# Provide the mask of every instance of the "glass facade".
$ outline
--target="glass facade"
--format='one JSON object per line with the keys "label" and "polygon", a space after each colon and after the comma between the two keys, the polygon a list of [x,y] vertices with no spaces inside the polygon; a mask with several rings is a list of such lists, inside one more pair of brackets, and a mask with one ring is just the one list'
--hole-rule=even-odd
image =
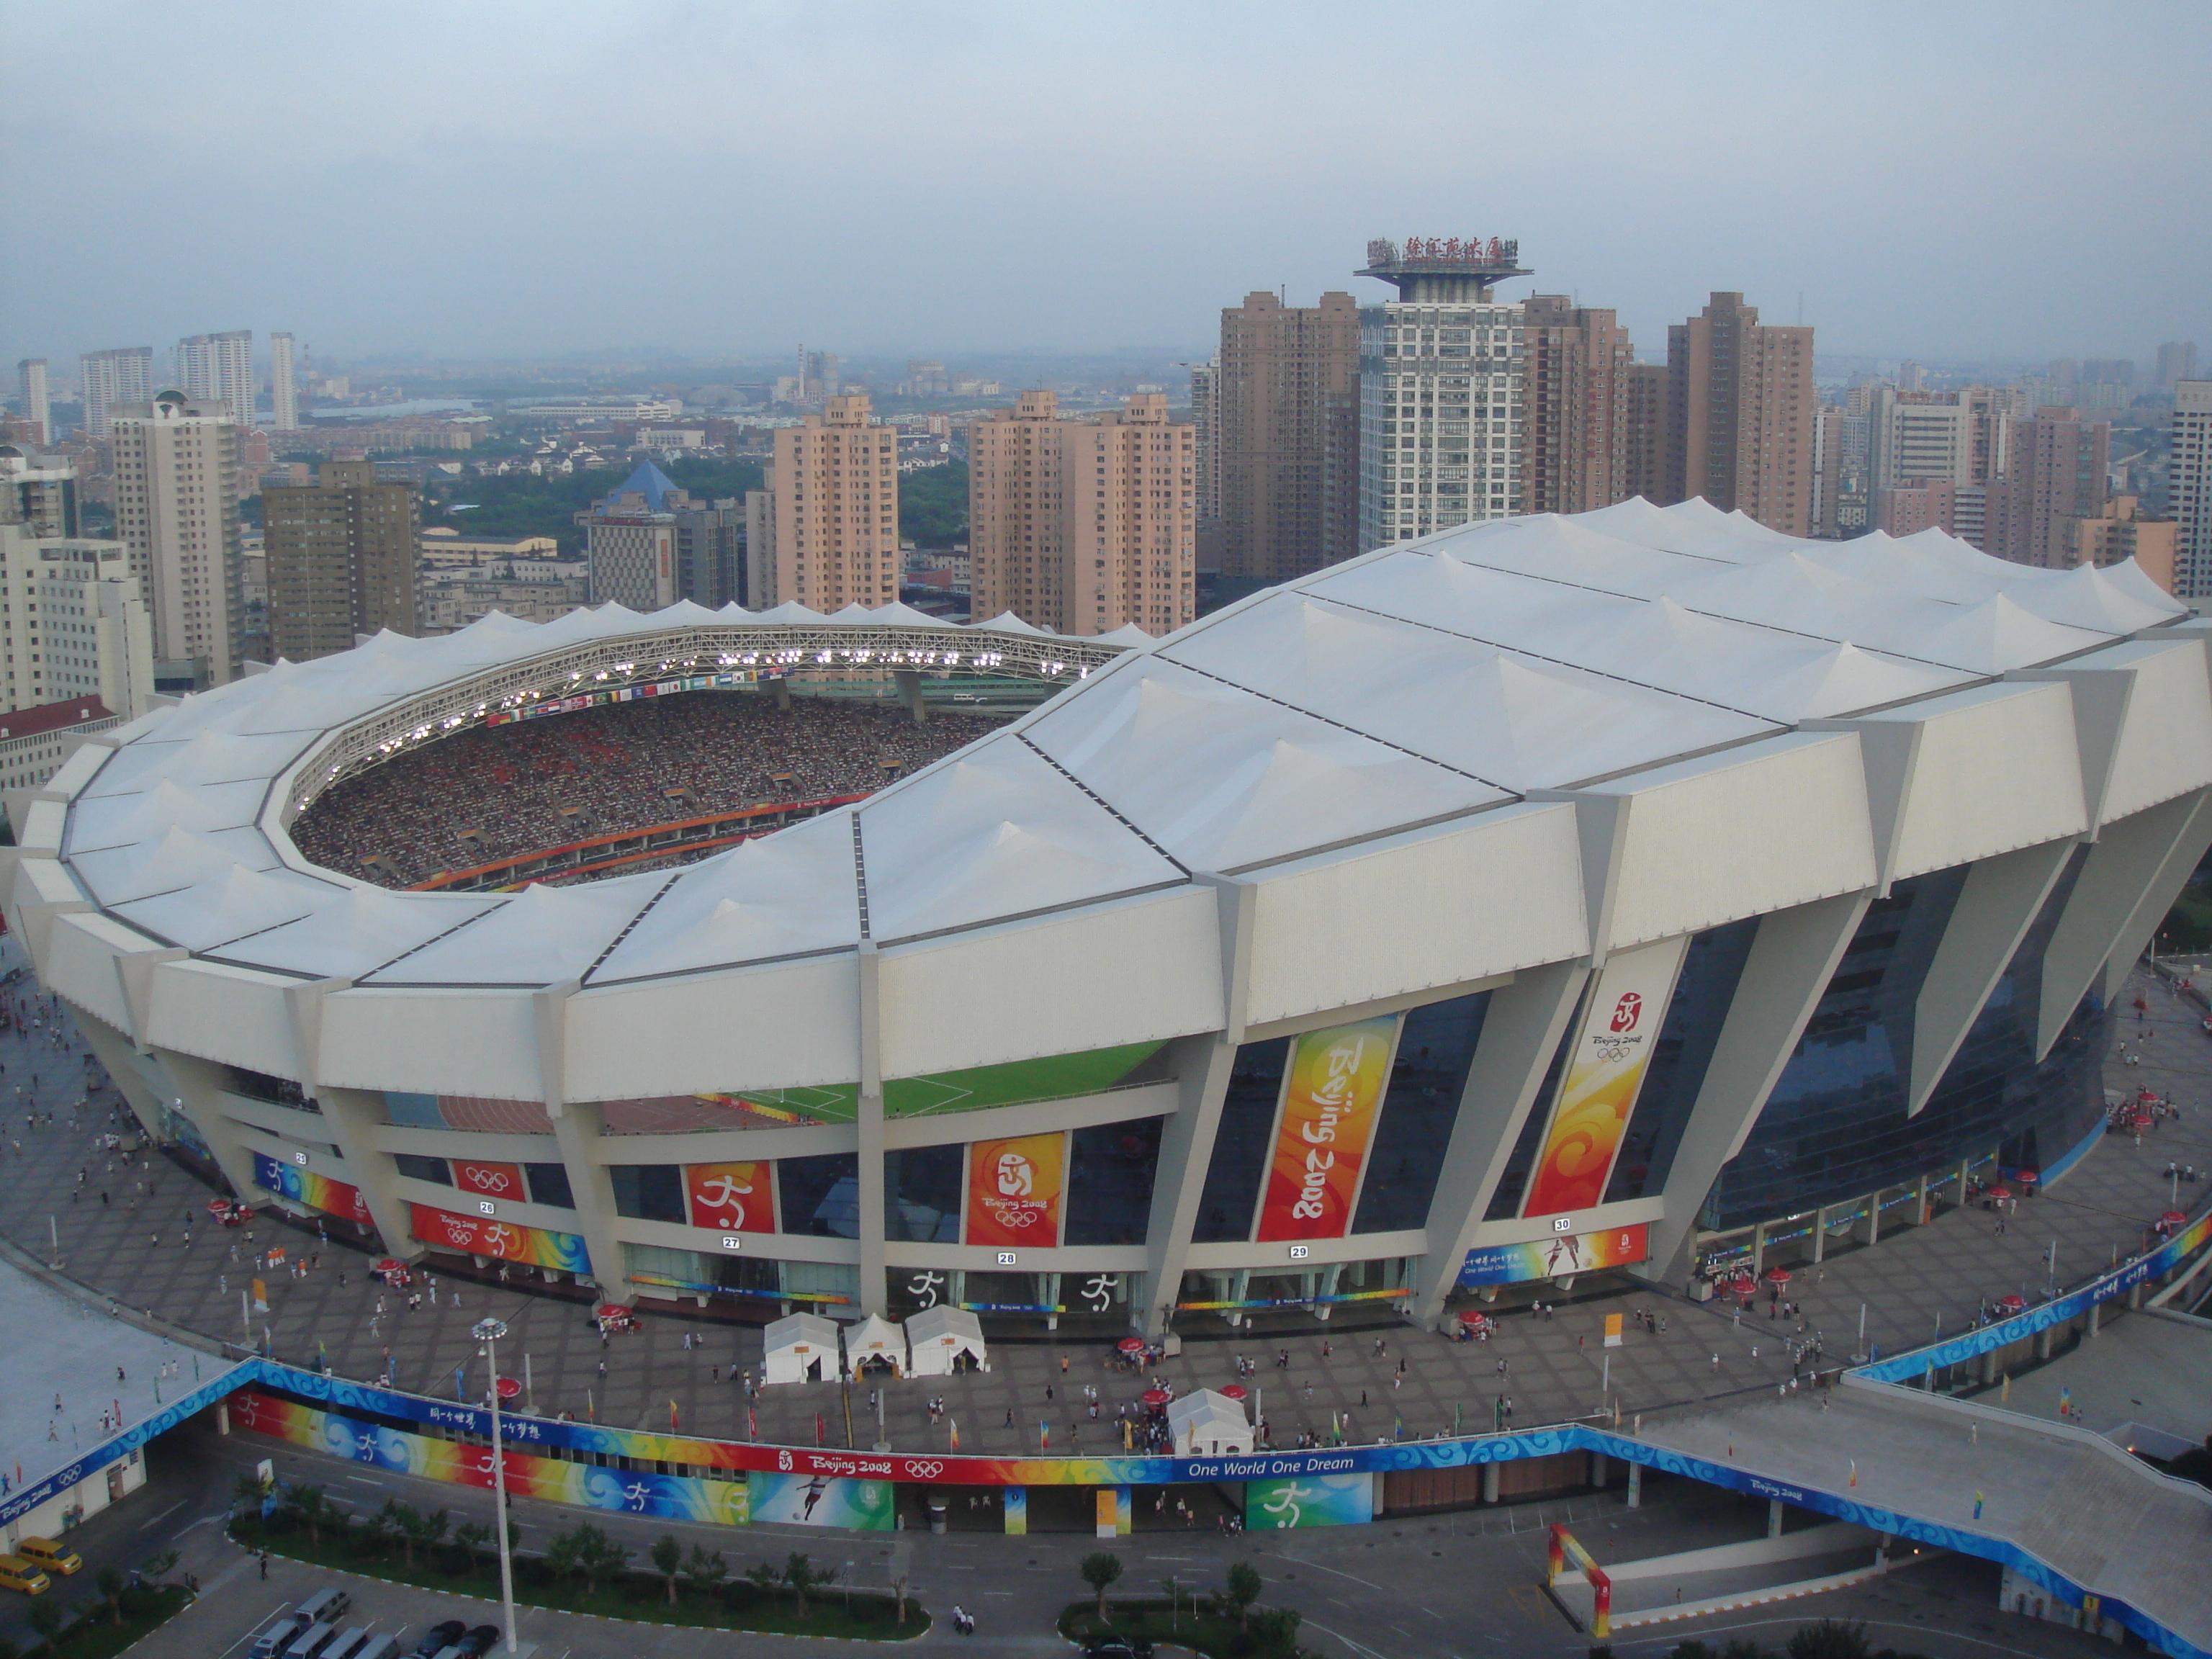
{"label": "glass facade", "polygon": [[957,1243],[960,1237],[964,1161],[964,1146],[957,1143],[892,1152],[886,1154],[886,1237],[907,1242]]}
{"label": "glass facade", "polygon": [[1413,1009],[1404,1018],[1351,1232],[1358,1235],[1424,1226],[1492,994],[1482,992]]}
{"label": "glass facade", "polygon": [[1589,990],[1587,986],[1561,1036],[1543,1079],[1537,1091],[1485,1213],[1485,1220],[1509,1219],[1517,1215],[1525,1188],[1548,1124],[1551,1105],[1559,1088],[1566,1061],[1573,1048]]}
{"label": "glass facade", "polygon": [[447,1186],[453,1185],[449,1167],[446,1158],[411,1154],[398,1153],[393,1155],[395,1167],[398,1175],[416,1180]]}
{"label": "glass facade", "polygon": [[2033,1163],[2055,1155],[2091,1131],[2101,1109],[2106,1012],[2094,995],[2082,1000],[2050,1055],[2039,1065],[2033,1058],[2043,956],[2087,852],[2080,848],[2030,928],[1920,1115],[1906,1116],[1915,1002],[1966,873],[1962,867],[1899,883],[1869,910],[1742,1150],[1723,1170],[1705,1207],[1706,1224],[1729,1229],[1912,1180],[1964,1155],[2002,1147],[2008,1161]]}
{"label": "glass facade", "polygon": [[574,1208],[574,1199],[565,1165],[558,1164],[532,1163],[524,1164],[529,1197],[535,1203],[564,1208]]}
{"label": "glass facade", "polygon": [[617,1213],[626,1218],[683,1224],[687,1223],[682,1171],[678,1166],[619,1164],[609,1167]]}
{"label": "glass facade", "polygon": [[1064,1243],[1068,1245],[1142,1244],[1146,1238],[1164,1119],[1152,1118],[1076,1129],[1073,1133],[1066,1192]]}
{"label": "glass facade", "polygon": [[1705,1077],[1759,926],[1754,917],[1706,931],[1692,937],[1604,1196],[1608,1204],[1662,1192]]}
{"label": "glass facade", "polygon": [[1198,1243],[1240,1242],[1250,1237],[1289,1047],[1289,1038],[1280,1037],[1242,1045],[1233,1065],[1222,1109],[1192,1237]]}
{"label": "glass facade", "polygon": [[857,1153],[842,1153],[807,1158],[778,1159],[775,1163],[781,1225],[783,1232],[849,1238],[858,1238]]}

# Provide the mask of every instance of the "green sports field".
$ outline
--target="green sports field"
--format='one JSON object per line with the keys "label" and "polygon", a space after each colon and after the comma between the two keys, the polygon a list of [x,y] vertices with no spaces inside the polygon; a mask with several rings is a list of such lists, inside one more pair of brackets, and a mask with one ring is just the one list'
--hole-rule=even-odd
{"label": "green sports field", "polygon": [[[966,1070],[892,1079],[885,1083],[886,1116],[897,1118],[936,1115],[1066,1097],[1100,1091],[1128,1080],[1165,1048],[1157,1041]],[[854,1121],[857,1108],[857,1085],[786,1090],[740,1091],[742,1098],[772,1113],[787,1112],[805,1121],[835,1124]]]}

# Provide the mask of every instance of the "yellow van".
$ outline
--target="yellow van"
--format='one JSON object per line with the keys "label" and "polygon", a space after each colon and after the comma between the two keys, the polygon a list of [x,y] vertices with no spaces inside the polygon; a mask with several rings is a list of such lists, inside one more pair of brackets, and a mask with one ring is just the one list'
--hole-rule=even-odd
{"label": "yellow van", "polygon": [[44,1593],[51,1587],[51,1580],[37,1565],[19,1556],[0,1556],[0,1587],[33,1595]]}
{"label": "yellow van", "polygon": [[81,1571],[83,1563],[80,1555],[55,1541],[40,1536],[27,1536],[20,1539],[15,1553],[52,1575],[70,1576]]}

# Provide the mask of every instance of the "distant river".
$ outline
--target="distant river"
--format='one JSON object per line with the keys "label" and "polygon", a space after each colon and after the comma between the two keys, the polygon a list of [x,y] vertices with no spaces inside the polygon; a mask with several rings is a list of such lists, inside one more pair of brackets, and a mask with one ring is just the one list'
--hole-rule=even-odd
{"label": "distant river", "polygon": [[313,412],[314,420],[349,422],[393,419],[428,415],[466,412],[477,407],[473,400],[428,398],[410,400],[385,405],[317,409]]}

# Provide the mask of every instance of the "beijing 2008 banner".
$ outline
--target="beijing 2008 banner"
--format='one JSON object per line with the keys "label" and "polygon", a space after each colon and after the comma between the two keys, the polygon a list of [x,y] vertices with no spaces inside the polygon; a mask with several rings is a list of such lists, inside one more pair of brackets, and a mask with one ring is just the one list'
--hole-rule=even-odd
{"label": "beijing 2008 banner", "polygon": [[1292,1041],[1257,1231],[1260,1242],[1338,1238],[1346,1235],[1385,1085],[1400,1024],[1398,1016],[1385,1016],[1302,1034]]}
{"label": "beijing 2008 banner", "polygon": [[759,1161],[684,1165],[684,1182],[693,1225],[722,1231],[771,1233],[775,1231],[771,1162]]}
{"label": "beijing 2008 banner", "polygon": [[965,1241],[969,1245],[1053,1247],[1059,1243],[1065,1174],[1066,1138],[1062,1133],[971,1142],[969,1156]]}
{"label": "beijing 2008 banner", "polygon": [[1608,959],[1593,988],[1539,1158],[1530,1176],[1521,1213],[1531,1217],[1586,1209],[1600,1203],[1646,1072],[1686,947],[1685,936],[1616,953]]}
{"label": "beijing 2008 banner", "polygon": [[461,1216],[420,1204],[410,1204],[410,1224],[414,1237],[429,1247],[574,1273],[590,1273],[591,1267],[584,1241],[580,1236],[493,1220]]}

